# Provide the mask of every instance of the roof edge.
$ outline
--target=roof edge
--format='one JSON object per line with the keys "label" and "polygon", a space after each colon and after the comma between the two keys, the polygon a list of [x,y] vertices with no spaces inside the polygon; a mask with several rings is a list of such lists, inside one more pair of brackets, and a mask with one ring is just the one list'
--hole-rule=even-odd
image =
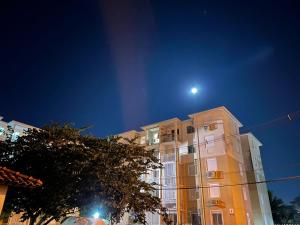
{"label": "roof edge", "polygon": [[211,109],[195,113],[187,115],[191,118],[192,118],[197,115],[202,115],[200,114],[206,113],[217,110],[221,110],[225,112],[237,123],[239,127],[243,127],[243,124],[228,110],[225,106],[222,106],[218,107]]}

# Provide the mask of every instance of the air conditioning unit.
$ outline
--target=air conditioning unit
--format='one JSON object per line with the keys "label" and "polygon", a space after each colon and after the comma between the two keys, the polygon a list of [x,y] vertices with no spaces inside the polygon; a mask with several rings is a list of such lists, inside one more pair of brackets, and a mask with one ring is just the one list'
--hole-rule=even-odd
{"label": "air conditioning unit", "polygon": [[209,200],[207,205],[209,206],[207,207],[219,207],[224,208],[225,206],[225,204],[222,200],[218,199],[211,199]]}
{"label": "air conditioning unit", "polygon": [[204,125],[203,127],[205,131],[207,131],[209,127],[209,125]]}
{"label": "air conditioning unit", "polygon": [[224,178],[223,173],[223,171],[207,171],[206,175],[207,173],[207,178],[212,179],[220,179]]}
{"label": "air conditioning unit", "polygon": [[217,127],[217,123],[212,123],[210,124],[209,124],[208,128],[210,131],[215,130],[216,130],[218,126]]}

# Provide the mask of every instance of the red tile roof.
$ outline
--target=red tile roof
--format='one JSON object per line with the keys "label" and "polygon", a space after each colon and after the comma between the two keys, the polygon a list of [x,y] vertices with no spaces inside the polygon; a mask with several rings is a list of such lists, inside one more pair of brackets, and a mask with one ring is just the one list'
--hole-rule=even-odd
{"label": "red tile roof", "polygon": [[7,167],[1,167],[0,165],[0,185],[16,186],[23,187],[31,187],[29,188],[37,187],[42,185],[42,181],[22,174],[6,168]]}

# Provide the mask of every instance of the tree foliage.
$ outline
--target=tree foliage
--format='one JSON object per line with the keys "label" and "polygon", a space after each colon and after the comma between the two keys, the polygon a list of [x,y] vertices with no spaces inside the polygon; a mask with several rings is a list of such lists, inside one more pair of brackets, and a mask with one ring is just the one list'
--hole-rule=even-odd
{"label": "tree foliage", "polygon": [[154,155],[154,150],[149,150],[139,145],[135,141],[119,137],[97,138],[90,135],[82,135],[81,130],[68,125],[53,124],[39,129],[31,129],[23,136],[14,141],[11,140],[11,135],[4,141],[0,143],[0,160],[3,165],[42,180],[44,185],[34,189],[10,188],[6,203],[6,209],[18,213],[23,212],[22,220],[30,219],[31,223],[41,224],[45,225],[54,219],[60,221],[77,210],[85,212],[89,217],[94,210],[101,208],[102,218],[107,218],[113,222],[119,222],[125,212],[131,212],[135,217],[136,222],[146,223],[145,212],[157,212],[162,215],[166,223],[170,222],[167,217],[166,211],[161,205],[160,199],[151,194],[155,189],[154,185],[140,179],[141,175],[147,173],[153,169],[161,168],[159,161]]}
{"label": "tree foliage", "polygon": [[268,193],[269,193],[270,204],[272,212],[273,219],[275,224],[295,223],[298,222],[297,219],[298,212],[297,211],[294,204],[288,204],[284,203],[284,201],[276,196],[275,195],[273,192],[269,191]]}

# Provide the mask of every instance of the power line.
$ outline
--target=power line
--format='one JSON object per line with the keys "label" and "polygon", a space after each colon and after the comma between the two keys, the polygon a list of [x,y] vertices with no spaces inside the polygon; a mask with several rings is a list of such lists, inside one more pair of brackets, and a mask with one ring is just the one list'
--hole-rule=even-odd
{"label": "power line", "polygon": [[[274,179],[265,180],[261,181],[250,182],[231,184],[227,184],[215,185],[212,187],[224,187],[239,186],[255,184],[267,183],[276,182],[286,182],[292,180],[298,180],[300,179],[300,175],[296,176],[291,176]],[[194,187],[180,187],[168,188],[164,188],[154,189],[157,190],[163,190],[161,191],[168,190],[181,190],[198,189],[211,188],[211,186],[196,186]]]}

